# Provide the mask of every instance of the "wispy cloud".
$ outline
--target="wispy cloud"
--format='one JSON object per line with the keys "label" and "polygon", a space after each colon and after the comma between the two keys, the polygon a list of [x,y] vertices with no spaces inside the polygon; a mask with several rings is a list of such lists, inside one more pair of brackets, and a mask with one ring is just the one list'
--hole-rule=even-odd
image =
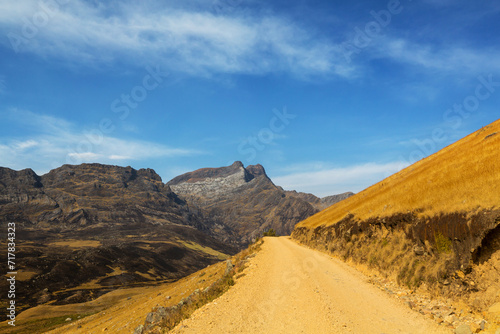
{"label": "wispy cloud", "polygon": [[109,156],[109,159],[114,160],[130,160],[131,158],[130,156],[116,155],[113,155]]}
{"label": "wispy cloud", "polygon": [[39,144],[37,141],[33,140],[25,140],[27,141],[18,142],[14,142],[12,146],[18,150],[24,150],[28,149],[32,147],[38,146]]}
{"label": "wispy cloud", "polygon": [[118,138],[109,136],[91,136],[86,131],[67,121],[51,116],[38,114],[28,111],[14,110],[2,113],[3,117],[15,123],[23,132],[31,134],[14,139],[0,138],[0,166],[17,169],[32,168],[42,173],[66,163],[75,164],[87,162],[110,163],[127,163],[149,159],[197,155],[203,153],[199,151],[181,148],[174,148],[161,144],[142,140]]}
{"label": "wispy cloud", "polygon": [[[322,41],[302,27],[283,17],[272,15],[242,15],[237,11],[227,15],[216,15],[206,9],[150,8],[129,2],[115,2],[93,6],[83,1],[72,1],[66,5],[56,6],[49,11],[42,9],[37,0],[28,0],[20,2],[4,2],[0,4],[0,23],[7,31],[20,37],[19,50],[91,65],[109,62],[117,58],[137,62],[160,63],[166,69],[199,75],[208,75],[219,73],[263,74],[273,72],[288,72],[299,76],[320,75],[348,75],[352,67],[344,63],[342,55],[326,39]],[[48,22],[38,29],[36,35],[25,39],[22,33],[23,18],[32,16],[37,12],[47,12]]]}
{"label": "wispy cloud", "polygon": [[[294,172],[281,176],[273,177],[274,183],[281,186],[286,189],[295,190],[314,194],[321,197],[337,194],[349,191],[358,192],[380,181],[394,173],[399,171],[407,165],[401,162],[394,162],[382,164],[376,163],[370,163],[338,168],[329,168],[317,169],[325,165],[317,162],[305,165],[301,172]],[[291,170],[297,170],[299,166],[294,166]],[[312,168],[309,172],[308,167]]]}
{"label": "wispy cloud", "polygon": [[379,40],[371,57],[380,58],[388,58],[400,63],[407,64],[428,70],[446,73],[467,73],[475,75],[486,72],[496,72],[500,71],[500,64],[497,60],[500,56],[500,50],[492,48],[479,50],[457,45],[451,45],[445,48],[435,46],[428,44],[418,43],[404,38],[387,36]]}
{"label": "wispy cloud", "polygon": [[[214,13],[211,6],[189,3],[182,5],[165,2],[160,5],[154,2],[137,3],[130,1],[102,3],[95,5],[83,0],[75,0],[63,5],[49,7],[43,6],[36,0],[26,0],[14,2],[0,2],[0,27],[11,37],[2,39],[3,43],[21,52],[27,52],[85,66],[100,66],[119,60],[142,66],[153,63],[161,65],[165,70],[200,76],[210,76],[214,74],[246,74],[259,75],[271,73],[290,73],[300,78],[321,77],[357,78],[365,68],[365,61],[374,58],[385,58],[433,71],[463,71],[500,70],[500,66],[496,60],[500,54],[498,49],[483,50],[456,43],[442,46],[420,44],[397,35],[380,36],[355,62],[347,63],[339,38],[349,33],[341,29],[330,35],[322,34],[285,16],[263,11],[240,10],[237,5],[227,13]],[[27,36],[23,31],[27,18],[32,18],[36,14],[48,18]],[[439,0],[430,3],[445,4],[450,2]]]}

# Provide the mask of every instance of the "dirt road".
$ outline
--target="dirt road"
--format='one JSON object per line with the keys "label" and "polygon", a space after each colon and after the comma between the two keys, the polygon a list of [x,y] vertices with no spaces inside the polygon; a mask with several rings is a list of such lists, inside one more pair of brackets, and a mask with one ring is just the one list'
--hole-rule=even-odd
{"label": "dirt road", "polygon": [[449,331],[411,310],[398,301],[368,283],[363,275],[341,262],[321,253],[301,246],[286,238],[267,238],[261,250],[251,261],[249,268],[244,271],[245,275],[238,280],[236,285],[220,298],[196,311],[191,318],[184,321],[171,332],[175,333],[348,333],[449,333]]}

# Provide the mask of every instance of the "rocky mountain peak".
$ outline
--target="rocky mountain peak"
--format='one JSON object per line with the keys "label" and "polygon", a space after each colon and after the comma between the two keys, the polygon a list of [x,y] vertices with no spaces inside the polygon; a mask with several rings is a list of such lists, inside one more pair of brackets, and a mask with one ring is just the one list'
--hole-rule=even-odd
{"label": "rocky mountain peak", "polygon": [[16,171],[8,168],[0,167],[0,189],[5,188],[9,188],[13,189],[15,188],[19,189],[38,188],[42,187],[39,176],[31,169],[25,169],[20,171]]}
{"label": "rocky mountain peak", "polygon": [[148,178],[152,180],[162,182],[162,178],[157,174],[155,170],[148,168],[144,169],[140,169],[137,171],[137,175],[140,176]]}
{"label": "rocky mountain peak", "polygon": [[137,170],[131,167],[123,167],[93,163],[92,164],[70,165],[63,165],[62,167],[54,169],[41,177],[42,182],[45,187],[66,189],[88,188],[86,192],[93,192],[89,187],[115,189],[132,187],[146,191],[153,190],[163,189],[162,179],[153,169],[143,169]]}
{"label": "rocky mountain peak", "polygon": [[246,171],[254,177],[262,176],[266,176],[267,178],[267,175],[263,166],[259,164],[255,165],[251,165],[247,167],[246,166]]}
{"label": "rocky mountain peak", "polygon": [[246,169],[241,161],[235,161],[232,165],[218,168],[204,168],[178,176],[167,183],[174,192],[182,196],[192,197],[193,196],[207,198],[211,198],[225,196],[237,190],[241,187],[251,182],[256,178],[263,176],[270,181],[265,172],[264,168],[260,165],[248,166]]}
{"label": "rocky mountain peak", "polygon": [[203,168],[190,172],[181,175],[176,177],[167,183],[168,185],[173,186],[178,185],[184,183],[194,183],[201,182],[207,179],[224,178],[234,174],[243,172],[244,168],[243,164],[239,161],[235,161],[232,165],[226,167],[214,168]]}

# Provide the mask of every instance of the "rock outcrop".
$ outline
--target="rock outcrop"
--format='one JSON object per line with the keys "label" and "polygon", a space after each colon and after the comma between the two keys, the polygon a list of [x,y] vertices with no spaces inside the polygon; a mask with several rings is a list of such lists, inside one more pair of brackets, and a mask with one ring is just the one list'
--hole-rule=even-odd
{"label": "rock outcrop", "polygon": [[177,193],[188,198],[205,199],[209,201],[215,198],[226,197],[255,178],[255,176],[245,169],[241,162],[236,162],[232,165],[227,167],[217,168],[206,168],[184,174],[175,178],[167,183]]}

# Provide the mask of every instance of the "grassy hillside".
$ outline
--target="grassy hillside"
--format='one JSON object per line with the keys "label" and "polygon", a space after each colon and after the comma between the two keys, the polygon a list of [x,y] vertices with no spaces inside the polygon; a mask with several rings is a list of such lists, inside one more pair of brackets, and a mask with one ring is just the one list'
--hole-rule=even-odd
{"label": "grassy hillside", "polygon": [[363,220],[373,217],[388,217],[398,213],[417,212],[420,217],[431,216],[441,213],[450,213],[462,211],[475,212],[481,209],[500,208],[499,188],[500,184],[500,120],[489,125],[427,158],[420,161],[396,174],[337,204],[301,222],[296,226],[311,227],[334,224],[349,214],[353,215],[357,218]]}
{"label": "grassy hillside", "polygon": [[343,201],[336,204],[298,224],[292,235],[295,239],[310,246],[360,264],[410,287],[427,286],[429,290],[442,295],[460,298],[477,310],[487,310],[494,302],[500,302],[500,227],[500,119],[427,158]]}

